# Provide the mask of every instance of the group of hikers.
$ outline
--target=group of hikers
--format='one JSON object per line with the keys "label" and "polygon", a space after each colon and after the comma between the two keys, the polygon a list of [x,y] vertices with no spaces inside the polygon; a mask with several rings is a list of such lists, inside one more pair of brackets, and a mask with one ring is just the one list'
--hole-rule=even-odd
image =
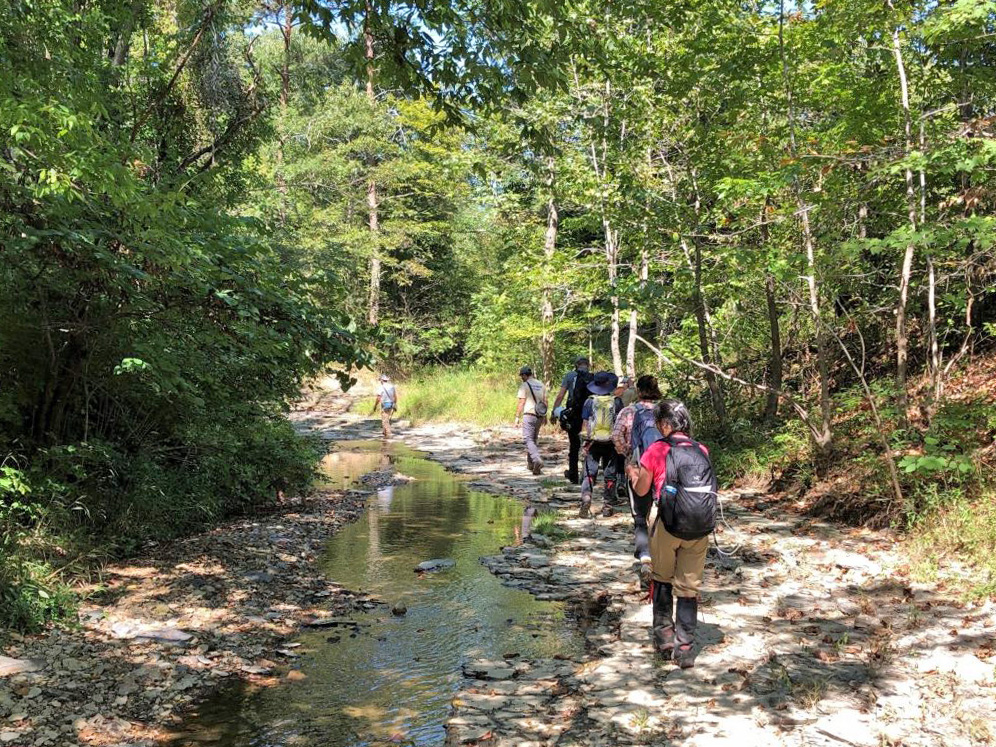
{"label": "group of hikers", "polygon": [[611,516],[627,497],[634,524],[634,556],[638,559],[642,576],[649,577],[649,594],[653,607],[653,634],[656,651],[682,668],[693,667],[695,656],[694,637],[698,614],[698,592],[702,579],[709,538],[714,529],[718,504],[717,482],[706,447],[692,439],[692,421],[686,406],[678,400],[663,398],[656,378],[647,374],[635,380],[607,371],[591,372],[589,358],[581,355],[564,378],[550,412],[546,386],[534,377],[530,366],[521,367],[515,423],[521,424],[527,455],[527,468],[535,475],[541,474],[544,464],[536,439],[546,418],[566,431],[569,442],[568,466],[563,475],[573,484],[580,484],[580,518],[590,518],[592,498],[600,472],[603,480],[602,516]]}

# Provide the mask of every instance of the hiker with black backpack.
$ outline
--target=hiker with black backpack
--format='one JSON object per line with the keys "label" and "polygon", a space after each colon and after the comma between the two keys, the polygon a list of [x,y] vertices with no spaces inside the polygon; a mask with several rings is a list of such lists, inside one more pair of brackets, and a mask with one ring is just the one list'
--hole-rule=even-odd
{"label": "hiker with black backpack", "polygon": [[592,382],[586,386],[590,394],[582,409],[582,420],[584,424],[584,474],[581,486],[581,501],[580,518],[588,518],[595,484],[601,469],[604,475],[604,486],[602,516],[612,516],[614,512],[613,506],[618,502],[616,487],[616,454],[612,438],[612,429],[617,411],[622,410],[622,402],[614,393],[617,387],[618,378],[613,372],[603,371],[595,374]]}
{"label": "hiker with black backpack", "polygon": [[661,439],[650,446],[642,456],[639,467],[627,466],[627,474],[637,495],[652,491],[657,507],[657,519],[652,526],[650,545],[653,573],[650,592],[653,608],[653,632],[656,651],[666,658],[671,658],[682,668],[693,667],[695,656],[695,630],[697,625],[698,597],[710,535],[715,530],[718,495],[718,486],[707,448],[691,438],[692,424],[687,408],[678,400],[664,400],[655,407],[655,418]]}
{"label": "hiker with black backpack", "polygon": [[[662,397],[656,377],[645,375],[638,378],[636,384],[636,401],[622,409],[617,415],[613,429],[613,441],[617,452],[624,461],[620,474],[625,474],[626,465],[639,465],[640,459],[650,445],[662,438],[657,429],[654,412],[655,406]],[[641,576],[648,581],[651,573],[651,560],[648,522],[653,504],[652,496],[649,490],[644,494],[636,494],[628,481],[625,481],[634,525],[634,555],[640,563]]]}
{"label": "hiker with black backpack", "polygon": [[[559,420],[561,428],[567,432],[569,441],[568,468],[563,475],[573,484],[580,484],[578,464],[581,446],[582,408],[588,396],[587,386],[591,381],[590,362],[587,356],[579,356],[575,361],[574,369],[563,376],[560,390],[554,402],[553,411],[556,415],[551,415],[550,422],[555,425]],[[566,394],[567,398],[566,406],[561,409],[561,404]]]}

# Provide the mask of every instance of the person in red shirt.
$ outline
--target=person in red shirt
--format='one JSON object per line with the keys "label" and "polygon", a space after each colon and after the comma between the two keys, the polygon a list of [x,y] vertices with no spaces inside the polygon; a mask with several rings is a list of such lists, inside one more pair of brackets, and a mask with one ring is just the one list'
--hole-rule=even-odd
{"label": "person in red shirt", "polygon": [[[666,658],[672,658],[682,669],[694,665],[694,637],[697,621],[698,591],[701,584],[709,539],[708,535],[692,540],[684,540],[669,534],[661,520],[655,520],[651,528],[650,549],[652,564],[653,631],[656,649]],[[684,404],[676,400],[663,400],[655,407],[655,419],[663,439],[652,444],[641,457],[639,467],[631,465],[626,468],[635,494],[646,495],[652,487],[655,502],[667,500],[669,496],[660,494],[667,482],[667,455],[674,442],[690,439],[692,427],[691,418]],[[677,600],[676,616],[674,604],[675,596]],[[707,455],[706,447],[699,445]]]}

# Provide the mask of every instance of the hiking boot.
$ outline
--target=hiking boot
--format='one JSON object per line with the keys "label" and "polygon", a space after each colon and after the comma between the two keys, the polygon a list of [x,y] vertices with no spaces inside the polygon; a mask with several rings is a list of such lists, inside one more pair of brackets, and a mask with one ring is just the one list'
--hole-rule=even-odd
{"label": "hiking boot", "polygon": [[533,460],[532,460],[531,456],[527,455],[527,470],[531,472],[533,470],[534,466]]}
{"label": "hiking boot", "polygon": [[696,655],[693,644],[678,645],[673,651],[672,657],[675,664],[682,669],[693,668]]}
{"label": "hiking boot", "polygon": [[570,470],[564,470],[564,478],[568,480],[571,484],[576,485],[580,484],[580,480],[578,475],[571,475]]}
{"label": "hiking boot", "polygon": [[675,645],[675,630],[673,614],[674,605],[672,584],[651,581],[653,616],[653,633],[655,650],[666,659],[671,658]]}
{"label": "hiking boot", "polygon": [[534,461],[530,467],[530,469],[533,475],[540,475],[542,471],[543,465],[543,461]]}
{"label": "hiking boot", "polygon": [[608,503],[603,503],[601,511],[601,516],[606,517],[610,517],[614,515],[614,510],[612,506]]}
{"label": "hiking boot", "polygon": [[579,514],[579,518],[587,519],[591,517],[590,508],[591,500],[589,495],[588,497],[582,496],[581,505]]}
{"label": "hiking boot", "polygon": [[641,589],[649,591],[650,585],[652,578],[652,564],[650,556],[644,556],[639,559],[636,570],[638,576]]}
{"label": "hiking boot", "polygon": [[697,597],[678,597],[676,614],[677,622],[675,639],[677,644],[674,650],[674,661],[682,669],[689,668],[694,665],[696,654],[694,646],[694,637],[697,624]]}

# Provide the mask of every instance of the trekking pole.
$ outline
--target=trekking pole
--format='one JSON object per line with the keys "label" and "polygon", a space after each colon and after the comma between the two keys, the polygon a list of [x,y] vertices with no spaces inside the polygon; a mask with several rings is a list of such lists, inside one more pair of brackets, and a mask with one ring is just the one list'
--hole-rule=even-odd
{"label": "trekking pole", "polygon": [[[726,558],[731,558],[739,551],[743,544],[742,540],[730,550],[725,550],[719,545],[717,530],[713,529],[713,535],[714,545],[719,555]],[[732,527],[726,520],[722,505],[723,501],[718,491],[716,495],[720,522],[726,529],[732,533],[734,531]]]}

